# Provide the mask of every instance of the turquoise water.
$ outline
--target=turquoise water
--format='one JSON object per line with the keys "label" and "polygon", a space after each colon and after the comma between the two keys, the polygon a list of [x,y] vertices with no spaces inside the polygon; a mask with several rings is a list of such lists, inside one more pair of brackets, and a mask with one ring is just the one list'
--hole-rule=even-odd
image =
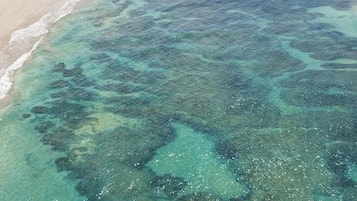
{"label": "turquoise water", "polygon": [[87,200],[126,201],[175,200],[181,201],[216,200],[232,201],[239,200],[288,200],[337,201],[357,199],[357,82],[357,40],[356,7],[347,1],[217,1],[167,1],[161,0],[145,1],[127,1],[89,2],[53,27],[46,40],[33,54],[32,60],[17,73],[13,102],[1,112],[0,131],[0,200]]}

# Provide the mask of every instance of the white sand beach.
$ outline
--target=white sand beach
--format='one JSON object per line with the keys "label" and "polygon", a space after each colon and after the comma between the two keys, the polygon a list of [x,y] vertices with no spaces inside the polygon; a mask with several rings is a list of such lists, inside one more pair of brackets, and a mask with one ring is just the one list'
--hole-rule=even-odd
{"label": "white sand beach", "polygon": [[12,86],[12,76],[14,71],[21,67],[30,57],[32,52],[37,46],[52,24],[72,11],[73,7],[81,0],[34,0],[30,1],[26,0],[1,0],[0,3],[0,101],[6,97]]}
{"label": "white sand beach", "polygon": [[25,28],[39,20],[44,15],[60,9],[67,0],[34,0],[30,1],[26,0],[1,0],[0,3],[0,50],[4,48],[7,44],[10,39],[13,32],[19,29]]}

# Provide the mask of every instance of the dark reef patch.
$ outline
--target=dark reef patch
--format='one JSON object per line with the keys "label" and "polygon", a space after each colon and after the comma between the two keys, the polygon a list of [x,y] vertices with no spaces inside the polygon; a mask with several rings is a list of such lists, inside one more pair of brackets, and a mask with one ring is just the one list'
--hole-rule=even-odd
{"label": "dark reef patch", "polygon": [[[222,198],[223,194],[197,193],[181,196],[180,192],[189,185],[184,179],[170,175],[156,175],[145,166],[155,155],[158,149],[173,141],[175,134],[169,124],[173,122],[179,122],[214,139],[217,144],[212,151],[226,164],[237,181],[243,180],[251,187],[249,195],[240,200],[312,200],[314,191],[328,195],[335,194],[347,200],[356,189],[353,182],[346,174],[351,164],[357,163],[356,131],[357,127],[356,103],[356,64],[339,64],[334,59],[356,60],[357,50],[357,40],[337,31],[331,24],[315,22],[321,14],[309,13],[309,8],[327,6],[343,9],[349,8],[350,1],[294,0],[251,1],[237,0],[187,1],[153,0],[149,2],[123,1],[114,0],[110,2],[101,2],[104,6],[89,11],[85,24],[73,20],[73,27],[52,45],[63,45],[63,41],[85,42],[85,53],[78,53],[76,49],[68,49],[68,58],[60,58],[62,62],[47,66],[48,76],[54,76],[41,90],[46,92],[46,98],[21,114],[23,119],[31,118],[34,130],[42,135],[42,142],[63,153],[55,162],[59,171],[70,171],[70,176],[78,180],[77,191],[91,201],[136,200],[143,201],[158,200],[197,201],[236,201],[238,198]],[[316,66],[318,70],[309,70],[311,66],[287,49],[289,45],[318,60]]]}
{"label": "dark reef patch", "polygon": [[58,128],[53,132],[49,134],[45,134],[42,138],[42,142],[47,145],[49,145],[55,150],[61,151],[68,152],[71,141],[75,140],[74,139],[74,135],[71,131],[64,129]]}
{"label": "dark reef patch", "polygon": [[27,119],[31,117],[32,115],[28,113],[24,113],[23,115],[22,113],[22,118],[25,119]]}
{"label": "dark reef patch", "polygon": [[56,125],[52,122],[48,121],[45,121],[35,127],[35,131],[36,130],[40,133],[42,134],[47,133],[48,129],[49,129],[55,126]]}
{"label": "dark reef patch", "polygon": [[42,106],[34,106],[33,108],[32,106],[31,112],[35,114],[47,114],[51,111],[50,110],[48,107]]}
{"label": "dark reef patch", "polygon": [[342,72],[320,71],[304,71],[304,72],[293,75],[289,77],[289,79],[284,80],[280,83],[287,89],[283,90],[280,96],[283,99],[288,103],[293,105],[313,107],[329,106],[340,105],[348,106],[352,107],[357,101],[357,97],[352,93],[357,88],[353,83],[353,76],[357,76],[356,72]]}
{"label": "dark reef patch", "polygon": [[50,103],[52,106],[50,109],[51,114],[57,115],[59,116],[63,116],[58,114],[63,114],[69,112],[74,112],[79,114],[84,113],[85,107],[79,104],[70,102],[71,101],[65,100],[55,100]]}
{"label": "dark reef patch", "polygon": [[64,91],[51,94],[51,97],[55,99],[60,98],[60,99],[69,100],[83,101],[87,101],[91,100],[95,97],[94,93],[86,91],[85,89],[81,88],[70,88]]}
{"label": "dark reef patch", "polygon": [[328,69],[357,69],[357,64],[348,64],[332,63],[327,63],[320,66]]}
{"label": "dark reef patch", "polygon": [[331,171],[335,173],[337,179],[336,180],[334,185],[341,187],[347,188],[348,187],[356,187],[357,183],[347,176],[348,166],[352,164],[357,164],[357,146],[355,142],[343,141],[336,141],[331,143],[326,146],[327,152],[328,153],[327,164]]}
{"label": "dark reef patch", "polygon": [[356,54],[357,54],[357,50],[354,48],[357,44],[357,40],[349,38],[342,34],[334,34],[337,32],[329,32],[321,34],[321,32],[318,34],[312,35],[310,34],[305,36],[310,39],[300,40],[296,40],[291,43],[292,47],[299,49],[304,52],[308,53],[314,58],[324,61],[330,61],[343,58],[354,59]]}
{"label": "dark reef patch", "polygon": [[209,193],[194,193],[196,194],[186,195],[188,196],[183,196],[177,199],[179,201],[223,201],[223,199],[216,195],[213,195]]}
{"label": "dark reef patch", "polygon": [[145,90],[146,89],[144,86],[132,84],[133,83],[122,83],[118,84],[109,84],[101,86],[95,87],[98,89],[104,91],[113,91],[118,93],[119,94],[126,94],[140,92]]}
{"label": "dark reef patch", "polygon": [[258,74],[260,74],[265,77],[273,77],[280,76],[284,73],[287,72],[291,72],[304,69],[307,66],[301,61],[293,58],[286,53],[279,51],[270,51],[268,55],[259,59],[263,60],[260,63],[264,65],[260,65],[252,66]]}
{"label": "dark reef patch", "polygon": [[[142,94],[141,96],[137,97],[131,97],[131,96],[115,98],[111,98],[109,99],[104,102],[108,105],[107,110],[117,114],[122,114],[123,116],[130,117],[144,117],[148,114],[150,116],[149,112],[153,112],[153,114],[155,114],[160,111],[158,110],[151,105],[156,98],[156,97],[150,94]],[[157,110],[157,112],[154,111]]]}
{"label": "dark reef patch", "polygon": [[155,188],[158,188],[158,190],[162,190],[166,195],[167,196],[172,199],[173,198],[177,198],[178,196],[179,191],[183,190],[187,184],[187,183],[183,178],[175,177],[166,174],[161,176],[157,176],[151,181],[151,185]]}
{"label": "dark reef patch", "polygon": [[327,93],[320,92],[320,90],[318,89],[309,89],[311,90],[303,89],[295,90],[287,90],[281,93],[281,97],[288,103],[293,105],[304,106],[308,105],[310,107],[334,106],[337,105],[352,105],[356,103],[357,99],[357,97],[354,96],[348,93],[329,94]]}
{"label": "dark reef patch", "polygon": [[73,165],[69,158],[67,157],[60,157],[55,160],[55,164],[56,164],[58,172],[59,171],[68,171],[73,169]]}
{"label": "dark reef patch", "polygon": [[58,89],[58,88],[60,89],[66,87],[70,85],[71,84],[64,80],[57,80],[59,81],[55,81],[49,84],[48,88],[53,89]]}
{"label": "dark reef patch", "polygon": [[61,62],[57,64],[52,67],[52,71],[55,72],[64,72],[66,70],[65,67],[66,65],[62,62]]}
{"label": "dark reef patch", "polygon": [[82,68],[78,67],[76,67],[74,68],[69,70],[65,69],[62,73],[63,77],[71,77],[80,75],[83,71]]}
{"label": "dark reef patch", "polygon": [[241,155],[241,153],[239,153],[239,149],[236,144],[233,143],[229,140],[223,140],[225,141],[221,141],[216,144],[215,150],[219,156],[221,156],[229,160],[231,160],[239,158]]}
{"label": "dark reef patch", "polygon": [[[158,148],[164,145],[166,142],[171,140],[173,132],[168,126],[160,125],[155,124],[155,122],[145,122],[146,127],[141,127],[141,129],[136,129],[134,130],[123,127],[119,127],[114,130],[98,134],[98,138],[94,139],[102,145],[100,149],[101,150],[97,150],[97,156],[112,156],[114,160],[126,165],[129,167],[140,168],[144,166],[153,156]],[[113,150],[118,150],[114,152]]]}
{"label": "dark reef patch", "polygon": [[74,76],[70,81],[75,85],[78,87],[84,87],[84,88],[93,86],[95,85],[92,80],[91,80],[87,77],[81,74]]}

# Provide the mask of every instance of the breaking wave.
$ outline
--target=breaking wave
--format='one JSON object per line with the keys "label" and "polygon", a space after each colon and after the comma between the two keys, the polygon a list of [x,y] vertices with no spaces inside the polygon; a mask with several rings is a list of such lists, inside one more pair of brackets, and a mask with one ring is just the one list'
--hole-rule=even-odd
{"label": "breaking wave", "polygon": [[39,45],[45,34],[49,33],[49,28],[59,20],[70,13],[71,13],[74,8],[81,0],[69,0],[71,1],[66,1],[60,9],[56,11],[48,13],[41,17],[38,21],[31,25],[25,28],[17,30],[13,32],[7,46],[0,52],[0,99],[3,99],[8,93],[11,89],[12,85],[12,81],[11,77],[16,69],[21,68],[31,55],[31,54],[36,48]]}

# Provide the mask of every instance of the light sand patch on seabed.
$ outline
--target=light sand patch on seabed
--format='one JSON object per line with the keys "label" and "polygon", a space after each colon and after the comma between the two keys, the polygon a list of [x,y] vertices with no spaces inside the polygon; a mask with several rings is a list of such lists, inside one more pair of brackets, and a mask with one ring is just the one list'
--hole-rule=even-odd
{"label": "light sand patch on seabed", "polygon": [[5,98],[12,85],[12,75],[14,71],[21,67],[26,60],[30,57],[33,50],[37,47],[43,36],[47,33],[50,26],[72,11],[74,7],[80,0],[34,0],[30,1],[26,0],[1,0],[0,3],[0,78],[0,100]]}
{"label": "light sand patch on seabed", "polygon": [[309,12],[314,13],[318,13],[322,14],[322,16],[315,19],[316,22],[331,24],[333,26],[337,28],[335,29],[349,37],[357,37],[357,4],[352,6],[351,5],[351,9],[345,10],[336,10],[335,8],[328,6],[318,7],[309,9]]}

